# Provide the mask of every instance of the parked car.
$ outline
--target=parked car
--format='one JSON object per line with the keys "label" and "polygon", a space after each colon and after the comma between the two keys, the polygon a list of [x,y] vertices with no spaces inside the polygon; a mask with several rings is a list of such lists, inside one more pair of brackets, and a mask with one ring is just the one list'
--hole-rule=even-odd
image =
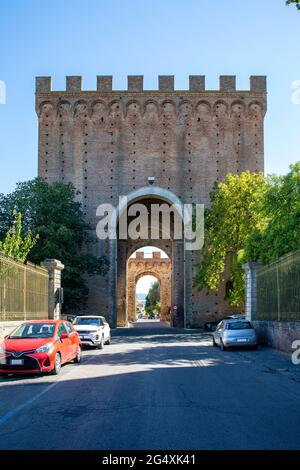
{"label": "parked car", "polygon": [[[209,331],[215,331],[216,327],[217,327],[221,320],[219,318],[218,320],[210,322],[208,322],[204,324],[204,328]],[[237,314],[235,315],[230,315],[223,318],[222,320],[231,319],[245,319],[245,315]]]}
{"label": "parked car", "polygon": [[33,373],[42,373],[47,372],[57,374],[60,372],[62,364],[73,361],[77,363],[81,362],[81,342],[78,334],[70,323],[62,320],[40,320],[24,322],[12,331],[10,335],[6,336],[3,342],[0,346],[0,374]]}
{"label": "parked car", "polygon": [[99,349],[103,349],[104,344],[110,344],[111,338],[111,334],[109,325],[104,317],[94,315],[96,316],[81,316],[76,318],[73,325],[80,337],[82,344],[84,345],[97,347]]}
{"label": "parked car", "polygon": [[255,330],[253,326],[250,322],[246,320],[236,319],[231,319],[227,320],[224,320],[219,323],[216,330],[213,334],[213,346],[220,346],[222,350],[224,350],[229,347],[235,347],[246,346],[256,348],[257,346],[257,338]]}

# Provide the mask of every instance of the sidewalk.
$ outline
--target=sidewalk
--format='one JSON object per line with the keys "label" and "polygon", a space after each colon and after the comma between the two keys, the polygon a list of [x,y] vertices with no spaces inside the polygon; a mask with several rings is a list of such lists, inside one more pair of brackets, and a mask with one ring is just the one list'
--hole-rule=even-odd
{"label": "sidewalk", "polygon": [[[295,382],[300,383],[300,364],[298,365],[293,364],[292,361],[291,355],[288,354],[270,347],[260,347],[255,353],[254,355],[252,351],[236,351],[234,352],[241,355],[246,359],[250,361],[259,369],[266,373],[274,374],[277,373],[282,374],[288,377]],[[298,356],[300,359],[300,352]]]}

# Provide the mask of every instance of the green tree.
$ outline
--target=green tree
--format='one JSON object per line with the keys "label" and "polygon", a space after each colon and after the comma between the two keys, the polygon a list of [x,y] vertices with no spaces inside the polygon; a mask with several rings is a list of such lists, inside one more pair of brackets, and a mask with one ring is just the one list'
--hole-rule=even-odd
{"label": "green tree", "polygon": [[4,237],[3,241],[0,241],[0,249],[6,256],[10,256],[16,260],[25,262],[29,254],[32,249],[36,244],[39,238],[38,234],[34,236],[29,228],[23,237],[22,234],[22,214],[14,209],[12,215],[13,220],[13,224]]}
{"label": "green tree", "polygon": [[211,193],[211,209],[205,213],[205,241],[202,253],[202,261],[194,281],[200,288],[207,288],[217,292],[222,284],[226,284],[226,296],[232,306],[242,307],[244,296],[244,273],[242,269],[242,264],[245,259],[245,247],[248,239],[257,229],[265,226],[266,222],[262,208],[266,189],[266,184],[263,174],[252,173],[248,171],[237,175],[228,174],[224,183],[216,184]]}
{"label": "green tree", "polygon": [[159,281],[154,281],[151,285],[147,294],[145,304],[145,310],[148,315],[149,316],[153,316],[154,310],[160,311],[160,302],[159,304],[160,298],[160,285]]}
{"label": "green tree", "polygon": [[30,230],[34,237],[39,233],[39,238],[29,254],[29,260],[35,263],[39,263],[46,258],[57,258],[66,266],[61,275],[65,296],[64,310],[70,310],[79,311],[85,307],[88,292],[87,283],[87,276],[98,274],[103,275],[107,269],[107,261],[105,257],[98,258],[89,253],[87,249],[91,240],[90,233],[90,228],[84,219],[80,203],[76,202],[74,187],[70,184],[57,183],[49,184],[38,178],[27,182],[19,183],[15,191],[8,195],[0,194],[0,240],[5,238],[6,234],[13,222],[13,210],[16,210],[22,214],[23,222],[22,230],[23,234]]}
{"label": "green tree", "polygon": [[273,176],[268,179],[264,202],[264,217],[269,222],[265,225],[257,228],[248,239],[245,249],[245,256],[250,260],[257,260],[266,263],[272,261],[285,254],[300,248],[300,162],[290,166],[290,170],[287,175],[281,176]]}
{"label": "green tree", "polygon": [[300,10],[300,0],[286,0],[286,3],[287,5],[292,4],[296,4],[297,9]]}

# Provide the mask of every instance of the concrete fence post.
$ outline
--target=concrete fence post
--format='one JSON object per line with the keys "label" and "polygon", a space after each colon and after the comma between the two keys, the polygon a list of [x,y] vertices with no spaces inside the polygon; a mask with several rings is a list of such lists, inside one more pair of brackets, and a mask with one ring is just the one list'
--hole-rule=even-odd
{"label": "concrete fence post", "polygon": [[61,272],[64,268],[64,266],[59,260],[53,259],[45,259],[41,264],[41,266],[47,269],[49,274],[49,281],[48,304],[48,311],[49,319],[53,319],[56,320],[60,318],[61,314],[61,305],[58,298],[58,291],[61,287]]}
{"label": "concrete fence post", "polygon": [[256,320],[257,312],[257,271],[260,266],[260,263],[254,262],[249,262],[242,265],[245,272],[246,277],[245,294],[245,307],[246,319],[250,321]]}

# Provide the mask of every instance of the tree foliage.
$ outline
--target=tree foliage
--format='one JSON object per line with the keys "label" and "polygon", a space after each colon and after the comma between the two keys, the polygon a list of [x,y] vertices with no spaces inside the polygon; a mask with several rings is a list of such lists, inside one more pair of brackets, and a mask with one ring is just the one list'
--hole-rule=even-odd
{"label": "tree foliage", "polygon": [[65,309],[77,311],[85,307],[88,291],[86,277],[90,275],[104,274],[107,268],[107,260],[103,258],[97,258],[86,251],[91,240],[90,235],[90,228],[84,219],[80,204],[75,199],[75,189],[71,184],[55,183],[50,185],[38,178],[27,182],[19,183],[15,191],[8,195],[0,194],[0,239],[4,239],[13,222],[13,211],[15,210],[22,214],[23,225],[22,230],[23,234],[30,230],[34,237],[39,233],[39,238],[29,254],[29,260],[35,263],[39,263],[46,258],[57,258],[66,266],[61,275],[64,288]]}
{"label": "tree foliage", "polygon": [[300,0],[286,0],[286,4],[288,5],[291,4],[295,4],[298,10],[300,10]]}
{"label": "tree foliage", "polygon": [[222,283],[227,283],[227,295],[232,306],[241,306],[244,295],[244,274],[241,266],[244,261],[259,261],[263,263],[268,263],[292,251],[300,249],[300,162],[290,166],[290,170],[287,175],[264,178],[262,175],[243,173],[239,176],[228,175],[225,182],[215,186],[211,195],[211,210],[206,212],[205,235],[205,242],[203,252],[203,260],[195,280],[195,284],[217,291]]}
{"label": "tree foliage", "polygon": [[149,289],[148,293],[146,297],[145,308],[146,313],[149,315],[153,315],[154,311],[155,310],[160,311],[160,285],[159,281],[154,281],[151,285]]}
{"label": "tree foliage", "polygon": [[252,233],[265,226],[266,220],[262,209],[266,188],[266,184],[263,174],[251,173],[247,171],[239,175],[228,174],[224,182],[215,185],[211,194],[211,209],[205,213],[205,241],[203,251],[203,258],[197,275],[195,279],[195,284],[201,287],[205,287],[217,292],[221,284],[225,283],[227,287],[226,294],[232,306],[241,307],[244,296],[244,273],[242,269],[242,263],[244,259],[244,252],[247,241]]}
{"label": "tree foliage", "polygon": [[11,256],[13,259],[25,262],[29,254],[32,249],[36,244],[38,242],[39,236],[37,233],[34,237],[30,228],[26,232],[23,237],[22,232],[22,214],[14,209],[12,213],[13,224],[7,232],[3,240],[4,241],[0,241],[0,250],[7,256]]}
{"label": "tree foliage", "polygon": [[267,189],[264,200],[264,217],[268,222],[265,226],[259,227],[252,233],[247,242],[245,249],[245,256],[250,260],[257,260],[266,263],[272,261],[289,252],[296,250],[300,248],[300,162],[290,166],[290,170],[286,176],[273,176],[268,179],[267,184]]}

